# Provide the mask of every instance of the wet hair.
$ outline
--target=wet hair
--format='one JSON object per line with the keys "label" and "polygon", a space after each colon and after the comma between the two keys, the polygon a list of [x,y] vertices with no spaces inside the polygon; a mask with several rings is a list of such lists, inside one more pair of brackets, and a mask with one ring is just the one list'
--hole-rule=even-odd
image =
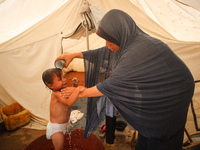
{"label": "wet hair", "polygon": [[47,84],[53,84],[53,81],[55,74],[57,77],[61,77],[61,69],[57,68],[52,68],[45,70],[42,75],[42,78],[45,85],[47,86]]}

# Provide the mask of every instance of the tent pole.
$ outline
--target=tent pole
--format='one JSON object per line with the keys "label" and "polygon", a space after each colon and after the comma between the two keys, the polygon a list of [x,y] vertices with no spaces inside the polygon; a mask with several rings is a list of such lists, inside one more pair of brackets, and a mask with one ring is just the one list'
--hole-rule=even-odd
{"label": "tent pole", "polygon": [[89,27],[86,16],[87,16],[87,11],[89,13],[90,12],[89,3],[87,0],[84,0],[82,5],[80,9],[80,14],[82,15],[83,23],[84,24],[82,24],[86,31],[86,38],[87,42],[86,40],[87,47],[87,50],[89,50],[89,37],[88,33]]}
{"label": "tent pole", "polygon": [[86,11],[84,14],[85,19],[85,23],[82,24],[84,25],[86,32],[86,38],[87,50],[89,50],[89,40],[88,29],[88,25],[85,15],[86,15]]}
{"label": "tent pole", "polygon": [[86,32],[87,40],[87,50],[89,50],[89,39],[88,32],[88,28],[86,28]]}

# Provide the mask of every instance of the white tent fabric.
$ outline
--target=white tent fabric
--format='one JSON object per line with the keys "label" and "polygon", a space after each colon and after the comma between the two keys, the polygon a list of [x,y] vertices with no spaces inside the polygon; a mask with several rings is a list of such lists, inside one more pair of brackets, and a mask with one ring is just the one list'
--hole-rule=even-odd
{"label": "white tent fabric", "polygon": [[[1,19],[0,28],[0,68],[1,72],[0,77],[0,99],[6,106],[16,101],[31,112],[32,120],[45,125],[49,119],[49,105],[51,92],[44,86],[41,77],[43,71],[50,67],[54,67],[54,61],[61,53],[61,40],[62,36],[66,36],[72,34],[80,23],[83,21],[79,12],[82,4],[84,0],[45,0],[41,1],[27,0],[12,0],[0,2],[0,15]],[[147,33],[160,39],[167,43],[173,50],[189,67],[193,75],[195,80],[200,80],[200,72],[199,68],[200,64],[200,11],[183,0],[182,1],[170,0],[163,0],[159,1],[153,0],[87,0],[92,6],[97,6],[106,12],[112,9],[120,9],[131,15],[139,27]],[[63,40],[62,44],[64,51],[70,52],[85,51],[87,46],[86,41],[86,36],[84,30],[81,30],[70,38]],[[90,49],[98,48],[105,45],[105,41],[97,36],[94,28],[89,34]],[[83,65],[83,61],[76,58],[65,71],[84,71]],[[190,133],[195,133],[194,121],[191,111],[188,116],[187,126]],[[199,86],[197,83],[194,99],[195,110],[199,110],[199,105],[200,91],[198,91]],[[198,111],[195,113],[200,114]]]}
{"label": "white tent fabric", "polygon": [[[132,0],[133,3],[141,9],[150,17],[163,28],[176,38],[176,39],[186,41],[200,41],[199,32],[200,34],[200,14],[199,10],[195,9],[191,6],[189,6],[180,1],[172,0],[162,0],[158,2],[159,1],[153,0],[139,0],[141,1],[136,0],[136,1]],[[198,1],[199,5],[200,7],[200,1],[199,3]]]}
{"label": "white tent fabric", "polygon": [[44,0],[40,2],[27,0],[29,1],[22,0],[18,1],[13,0],[9,0],[1,3],[0,8],[1,17],[0,32],[1,33],[0,42],[1,43],[5,42],[16,36],[29,28],[38,22],[43,19],[53,11],[61,4],[62,0],[52,1]]}

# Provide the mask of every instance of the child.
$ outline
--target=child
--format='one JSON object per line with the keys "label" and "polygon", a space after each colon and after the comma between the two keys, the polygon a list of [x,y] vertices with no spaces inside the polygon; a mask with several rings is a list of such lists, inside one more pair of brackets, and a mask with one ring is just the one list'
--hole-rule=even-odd
{"label": "child", "polygon": [[[79,88],[74,87],[74,91],[73,92],[69,97],[70,98],[64,98],[60,96],[60,90],[63,88],[67,87],[67,83],[65,78],[63,77],[62,70],[57,68],[50,68],[52,69],[48,69],[44,72],[43,73],[42,78],[44,83],[48,88],[52,90],[51,100],[50,105],[50,120],[47,126],[47,131],[46,136],[47,134],[47,139],[52,139],[52,140],[55,150],[63,150],[64,144],[64,139],[66,130],[70,116],[71,110],[70,106],[71,107],[74,103],[78,97],[79,93]],[[73,78],[72,80],[74,85],[77,87],[78,82],[77,78]]]}

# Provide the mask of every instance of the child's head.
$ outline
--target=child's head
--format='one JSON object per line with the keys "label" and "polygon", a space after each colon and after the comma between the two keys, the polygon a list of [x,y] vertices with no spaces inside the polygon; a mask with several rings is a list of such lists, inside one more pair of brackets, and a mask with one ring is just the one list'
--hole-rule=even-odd
{"label": "child's head", "polygon": [[62,70],[58,68],[50,68],[43,72],[42,77],[44,84],[49,88],[54,91],[60,90],[61,89],[65,87],[66,87],[66,79],[63,77]]}

